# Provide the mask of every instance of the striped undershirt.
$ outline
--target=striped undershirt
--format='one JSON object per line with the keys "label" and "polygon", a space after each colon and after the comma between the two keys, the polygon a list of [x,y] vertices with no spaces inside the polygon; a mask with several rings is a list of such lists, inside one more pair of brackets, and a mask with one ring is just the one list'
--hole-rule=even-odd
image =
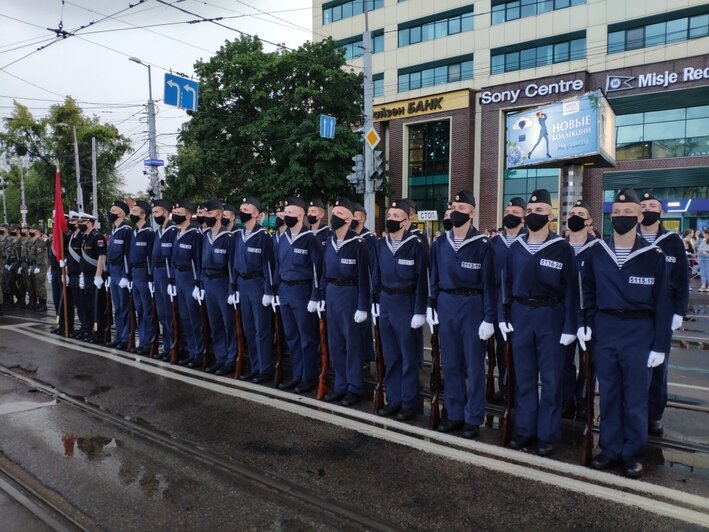
{"label": "striped undershirt", "polygon": [[617,265],[621,266],[624,264],[631,252],[632,248],[620,248],[616,247],[615,250]]}
{"label": "striped undershirt", "polygon": [[514,242],[517,237],[514,235],[505,235],[505,240],[508,247]]}
{"label": "striped undershirt", "polygon": [[393,253],[396,253],[401,243],[401,240],[397,240],[391,239],[391,248]]}
{"label": "striped undershirt", "polygon": [[657,237],[657,234],[648,234],[642,233],[642,237],[646,242],[653,245]]}
{"label": "striped undershirt", "polygon": [[573,242],[571,245],[573,248],[576,255],[577,255],[583,246],[584,245],[583,243],[579,244],[574,244]]}
{"label": "striped undershirt", "polygon": [[455,251],[457,252],[460,248],[465,239],[463,236],[463,238],[453,237],[454,247]]}
{"label": "striped undershirt", "polygon": [[529,249],[532,254],[535,254],[540,248],[543,243],[544,242],[536,243],[532,243],[528,242],[527,244]]}
{"label": "striped undershirt", "polygon": [[335,247],[338,252],[343,243],[343,240],[337,240],[336,238],[335,243]]}

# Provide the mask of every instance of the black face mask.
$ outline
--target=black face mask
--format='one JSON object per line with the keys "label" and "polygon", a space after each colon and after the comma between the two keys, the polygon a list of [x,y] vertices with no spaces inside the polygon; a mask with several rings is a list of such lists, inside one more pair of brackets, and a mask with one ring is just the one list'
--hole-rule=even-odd
{"label": "black face mask", "polygon": [[344,226],[346,222],[345,221],[344,219],[338,216],[333,214],[330,221],[332,229],[336,230]]}
{"label": "black face mask", "polygon": [[516,215],[512,214],[508,214],[503,217],[503,223],[504,227],[508,229],[512,229],[518,227],[522,222],[522,218]]}
{"label": "black face mask", "polygon": [[285,222],[283,218],[276,217],[276,218],[275,222],[276,228],[278,228],[282,227],[285,223]]}
{"label": "black face mask", "polygon": [[186,219],[186,216],[184,215],[172,214],[172,221],[178,225],[182,224]]}
{"label": "black face mask", "polygon": [[570,231],[574,232],[578,232],[584,229],[585,225],[585,219],[577,215],[572,215],[567,221],[567,225]]}
{"label": "black face mask", "polygon": [[443,222],[443,226],[445,231],[448,231],[452,229],[453,227],[453,223],[451,219],[450,218],[448,219],[444,219]]}
{"label": "black face mask", "polygon": [[385,226],[388,233],[394,233],[400,230],[401,229],[401,225],[403,222],[391,219],[389,219],[385,221]]}
{"label": "black face mask", "polygon": [[528,228],[532,231],[538,231],[544,227],[549,221],[548,215],[536,213],[531,213],[526,216],[526,221]]}
{"label": "black face mask", "polygon": [[205,222],[206,226],[211,228],[215,226],[217,221],[217,218],[215,217],[205,217],[204,224]]}
{"label": "black face mask", "polygon": [[451,213],[451,221],[454,227],[458,228],[461,227],[470,220],[469,214],[456,211]]}
{"label": "black face mask", "polygon": [[284,215],[284,220],[287,227],[291,228],[298,224],[298,218],[295,216],[290,216],[286,215],[285,217]]}
{"label": "black face mask", "polygon": [[16,232],[12,232],[11,231],[10,236],[15,237],[17,236],[17,233]]}
{"label": "black face mask", "polygon": [[223,227],[227,227],[231,221],[230,219],[224,217],[223,216],[221,220],[221,224]]}
{"label": "black face mask", "polygon": [[160,226],[162,226],[164,223],[166,219],[166,217],[164,216],[154,216],[154,221]]}
{"label": "black face mask", "polygon": [[5,236],[5,231],[0,230],[0,236]]}
{"label": "black face mask", "polygon": [[242,212],[240,210],[239,214],[239,218],[242,224],[244,224],[251,220],[252,216],[250,213]]}
{"label": "black face mask", "polygon": [[113,224],[117,221],[118,217],[118,215],[114,213],[110,212],[109,212],[107,216],[110,223]]}
{"label": "black face mask", "polygon": [[355,219],[354,219],[351,221],[350,228],[354,230],[359,227],[359,220]]}
{"label": "black face mask", "polygon": [[196,220],[199,225],[204,224],[206,216],[196,216]]}
{"label": "black face mask", "polygon": [[30,232],[29,235],[29,236],[33,238],[38,234],[35,232]]}
{"label": "black face mask", "polygon": [[82,232],[86,231],[87,227],[87,224],[78,224],[78,227],[81,232]]}
{"label": "black face mask", "polygon": [[643,219],[640,223],[644,226],[650,226],[654,224],[661,219],[661,213],[652,211],[644,211],[643,214]]}
{"label": "black face mask", "polygon": [[130,214],[130,220],[135,224],[137,224],[141,219],[142,218],[138,215]]}
{"label": "black face mask", "polygon": [[307,218],[308,223],[311,225],[313,225],[317,223],[318,221],[317,216],[313,215],[308,215]]}
{"label": "black face mask", "polygon": [[618,234],[623,235],[627,233],[636,227],[638,222],[637,216],[613,216],[611,220],[613,228]]}

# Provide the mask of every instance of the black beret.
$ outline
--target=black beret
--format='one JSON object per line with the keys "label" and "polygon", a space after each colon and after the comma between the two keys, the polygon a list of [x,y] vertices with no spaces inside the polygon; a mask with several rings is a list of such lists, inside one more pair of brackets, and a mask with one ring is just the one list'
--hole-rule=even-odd
{"label": "black beret", "polygon": [[285,201],[285,206],[296,206],[302,208],[303,210],[307,210],[307,206],[305,201],[301,198],[296,196],[291,196],[293,197],[288,197]]}
{"label": "black beret", "polygon": [[121,200],[118,200],[114,201],[113,206],[116,206],[123,210],[126,215],[129,214],[130,209],[129,208],[126,202],[125,202]]}
{"label": "black beret", "polygon": [[410,205],[406,200],[402,199],[398,199],[390,202],[389,209],[393,208],[398,209],[404,211],[408,216],[410,212]]}
{"label": "black beret", "polygon": [[326,209],[326,207],[322,199],[320,198],[314,198],[309,202],[309,206],[312,206],[320,208],[324,210]]}
{"label": "black beret", "polygon": [[144,200],[139,200],[137,201],[136,202],[136,206],[137,206],[143,210],[146,214],[150,214],[151,210],[150,203]]}
{"label": "black beret", "polygon": [[509,207],[513,206],[523,208],[521,209],[526,209],[526,203],[523,198],[519,197],[515,197],[508,201],[507,206]]}
{"label": "black beret", "polygon": [[652,192],[653,191],[645,191],[642,197],[642,201],[649,200],[655,200],[659,202],[661,201],[660,199],[655,196]]}
{"label": "black beret", "polygon": [[165,199],[156,199],[152,202],[153,207],[161,207],[169,211],[172,210],[172,206],[171,202]]}
{"label": "black beret", "polygon": [[354,211],[352,212],[361,212],[366,214],[366,211],[362,205],[358,203],[354,203],[353,205],[354,207]]}
{"label": "black beret", "polygon": [[229,211],[234,213],[235,214],[238,212],[235,206],[230,204],[225,204],[224,207],[224,211]]}
{"label": "black beret", "polygon": [[633,189],[627,188],[618,192],[614,200],[614,203],[634,203],[639,204],[640,202],[636,192]]}
{"label": "black beret", "polygon": [[474,195],[470,190],[464,190],[455,195],[453,199],[454,202],[465,203],[469,204],[474,207],[476,206],[476,203]]}
{"label": "black beret", "polygon": [[353,215],[355,211],[355,207],[352,201],[346,198],[339,198],[339,199],[335,201],[335,206],[337,206],[342,207],[348,209]]}
{"label": "black beret", "polygon": [[242,203],[246,203],[255,206],[260,213],[262,210],[262,206],[260,200],[254,196],[246,196],[242,198]]}
{"label": "black beret", "polygon": [[416,205],[414,201],[412,199],[408,198],[403,198],[401,201],[405,203],[408,207],[408,211],[410,215],[413,215],[416,211]]}
{"label": "black beret", "polygon": [[590,210],[587,204],[581,199],[575,201],[572,207],[578,207],[583,208],[590,212]]}
{"label": "black beret", "polygon": [[551,197],[549,191],[545,189],[539,189],[532,192],[531,197],[530,195],[529,203],[542,203],[547,204],[551,206]]}
{"label": "black beret", "polygon": [[194,203],[188,200],[184,200],[176,203],[174,206],[175,209],[179,208],[183,208],[192,213],[196,212],[196,207]]}
{"label": "black beret", "polygon": [[207,201],[204,205],[204,209],[205,207],[207,211],[217,210],[221,210],[223,209],[223,205],[221,201],[212,199],[214,200],[212,200]]}

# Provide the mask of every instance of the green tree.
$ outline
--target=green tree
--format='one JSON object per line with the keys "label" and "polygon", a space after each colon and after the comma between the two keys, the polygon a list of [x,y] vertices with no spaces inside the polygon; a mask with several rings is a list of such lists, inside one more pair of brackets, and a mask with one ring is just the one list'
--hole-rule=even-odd
{"label": "green tree", "polygon": [[95,136],[97,144],[98,208],[100,215],[108,210],[113,200],[121,195],[120,188],[122,182],[115,169],[118,162],[131,148],[130,140],[119,133],[114,125],[101,123],[97,117],[87,117],[71,97],[67,97],[63,103],[53,105],[45,117],[38,119],[31,114],[27,107],[15,101],[12,116],[5,119],[0,136],[0,146],[11,168],[5,174],[7,194],[8,220],[19,221],[20,164],[24,173],[25,197],[28,208],[27,223],[34,223],[51,217],[54,204],[54,181],[57,164],[61,170],[65,210],[76,209],[76,173],[75,168],[73,127],[76,127],[80,158],[80,171],[85,210],[90,211],[92,194],[91,177],[91,138]]}
{"label": "green tree", "polygon": [[[361,125],[362,91],[362,76],[346,69],[344,56],[332,39],[306,44],[294,51],[282,50],[266,54],[257,38],[243,37],[226,43],[208,62],[196,62],[195,70],[201,81],[199,108],[181,135],[177,155],[171,157],[167,179],[166,196],[174,200],[185,198],[203,199],[215,197],[235,202],[244,194],[255,194],[271,209],[287,195],[298,192],[306,199],[317,194],[331,200],[340,195],[353,195],[345,176],[351,171],[351,157],[361,150],[361,140],[355,129]],[[335,140],[319,138],[319,114],[335,115],[337,121]]]}

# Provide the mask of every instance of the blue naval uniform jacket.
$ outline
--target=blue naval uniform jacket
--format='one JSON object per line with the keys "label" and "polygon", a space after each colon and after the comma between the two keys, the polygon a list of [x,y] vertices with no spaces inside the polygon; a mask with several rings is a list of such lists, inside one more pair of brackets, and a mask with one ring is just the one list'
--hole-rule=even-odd
{"label": "blue naval uniform jacket", "polygon": [[134,234],[132,230],[127,224],[124,223],[119,226],[114,228],[111,233],[111,237],[108,246],[106,256],[107,263],[113,266],[122,266],[126,275],[130,272],[125,271],[125,259],[129,256],[131,244]]}
{"label": "blue naval uniform jacket", "polygon": [[630,311],[645,310],[653,312],[655,327],[655,335],[652,351],[666,353],[670,351],[671,333],[671,316],[672,308],[670,304],[665,255],[659,247],[648,244],[638,235],[631,252],[622,266],[618,266],[616,258],[612,235],[605,241],[601,241],[589,249],[581,262],[584,303],[591,311],[616,310]]}
{"label": "blue naval uniform jacket", "polygon": [[667,276],[668,276],[671,305],[674,314],[681,316],[685,316],[688,312],[689,290],[689,268],[687,256],[683,241],[677,233],[667,231],[664,227],[660,226],[654,245],[658,247],[664,252],[667,265]]}
{"label": "blue naval uniform jacket", "polygon": [[151,267],[160,266],[166,266],[166,259],[170,259],[174,241],[179,230],[176,224],[169,220],[165,228],[160,228],[156,230],[151,253]]}
{"label": "blue naval uniform jacket", "polygon": [[[564,307],[564,321],[562,327],[562,333],[575,335],[577,331],[576,323],[579,298],[577,264],[573,248],[565,239],[550,231],[546,240],[534,255],[527,244],[528,234],[521,236],[510,246],[502,279],[501,292],[499,300],[502,304],[509,304],[516,299],[557,299]],[[498,317],[505,316],[501,306],[498,310]]]}
{"label": "blue naval uniform jacket", "polygon": [[233,279],[237,291],[240,279],[257,278],[259,274],[263,276],[263,294],[272,296],[275,277],[274,239],[268,233],[266,229],[257,224],[247,237],[242,229],[238,230],[234,235]]}
{"label": "blue naval uniform jacket", "polygon": [[310,230],[317,238],[321,243],[324,247],[333,234],[332,229],[328,226],[324,226],[316,230]]}
{"label": "blue naval uniform jacket", "polygon": [[480,290],[483,296],[483,303],[484,321],[493,324],[496,316],[496,284],[494,272],[494,251],[490,242],[486,236],[472,226],[459,249],[455,251],[452,229],[432,243],[431,249],[430,280],[430,297],[431,307],[436,308],[437,299],[441,290],[460,289],[469,289]]}
{"label": "blue naval uniform jacket", "polygon": [[232,262],[233,256],[233,234],[224,227],[220,227],[217,234],[213,235],[211,229],[203,234],[203,239],[201,251],[201,269],[198,269],[198,279],[202,280],[207,277],[214,275],[226,275],[230,273],[229,268]]}
{"label": "blue naval uniform jacket", "polygon": [[320,299],[325,301],[326,289],[331,282],[344,281],[356,282],[358,290],[357,310],[369,312],[370,306],[370,287],[369,254],[366,243],[363,239],[351,230],[347,232],[338,251],[336,247],[336,236],[334,232],[325,245]]}
{"label": "blue naval uniform jacket", "polygon": [[200,280],[202,246],[204,235],[196,226],[191,225],[183,232],[178,230],[172,249],[172,262],[171,266],[173,269],[170,273],[174,277],[174,269],[176,269],[181,272],[192,272],[193,266],[195,270],[195,285]]}
{"label": "blue naval uniform jacket", "polygon": [[318,282],[321,277],[323,247],[320,241],[312,231],[303,229],[297,235],[292,236],[290,228],[280,237],[276,254],[276,273],[274,285],[277,289],[283,281],[290,282],[312,280],[312,288],[310,300],[317,301],[319,296]]}
{"label": "blue naval uniform jacket", "polygon": [[414,299],[414,314],[425,314],[428,301],[428,278],[427,274],[428,262],[428,254],[423,239],[405,230],[402,236],[402,240],[395,254],[392,251],[390,236],[380,238],[377,242],[375,260],[372,270],[372,297],[375,302],[379,302],[379,294],[387,289],[399,290],[412,288]]}
{"label": "blue naval uniform jacket", "polygon": [[145,265],[152,250],[154,237],[155,236],[154,232],[148,223],[146,222],[141,229],[134,228],[133,232],[133,236],[129,250],[128,257],[129,270],[132,272],[133,265]]}

